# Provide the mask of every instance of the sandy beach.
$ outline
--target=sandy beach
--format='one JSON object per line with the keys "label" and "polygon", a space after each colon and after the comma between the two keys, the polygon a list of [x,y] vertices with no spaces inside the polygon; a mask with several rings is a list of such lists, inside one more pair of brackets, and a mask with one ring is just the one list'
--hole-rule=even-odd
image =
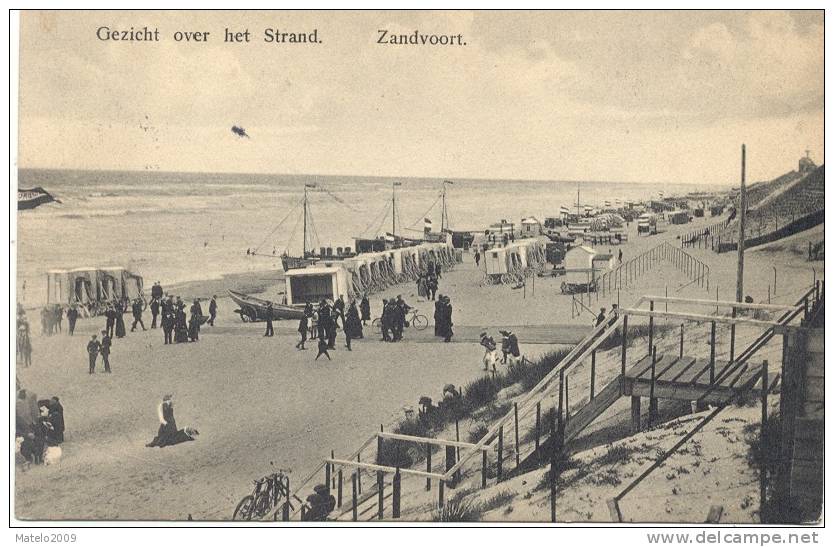
{"label": "sandy beach", "polygon": [[[163,346],[162,331],[135,332],[115,341],[111,360],[114,374],[87,375],[85,347],[89,335],[103,328],[103,318],[80,320],[74,338],[63,334],[45,338],[35,327],[33,366],[17,369],[20,382],[41,397],[59,395],[65,408],[67,429],[63,460],[56,467],[16,467],[15,508],[18,519],[100,519],[217,520],[230,518],[237,501],[251,490],[252,480],[278,468],[299,482],[331,452],[345,456],[382,424],[389,426],[403,417],[404,406],[415,406],[421,394],[438,399],[444,383],[460,385],[479,376],[482,351],[475,342],[418,344],[408,340],[397,344],[382,344],[367,327],[365,339],[354,343],[354,352],[345,351],[341,335],[332,361],[313,361],[315,351],[295,351],[295,322],[277,322],[275,338],[263,338],[263,324],[242,324],[230,299],[220,297],[217,327],[203,326],[199,343]],[[441,279],[440,292],[452,296],[455,323],[462,329],[487,327],[496,336],[499,325],[590,325],[590,316],[570,317],[571,297],[559,294],[559,278],[536,280],[535,293],[505,286],[480,287],[481,274],[468,254],[462,264]],[[764,301],[773,276],[758,273],[777,269],[777,288],[771,300],[786,303],[812,281],[813,271],[785,246],[748,252],[746,293]],[[203,283],[193,282],[169,289],[189,298],[221,293],[225,285],[277,298],[284,286],[274,270]],[[177,424],[199,429],[198,441],[161,449],[144,447],[157,431],[156,405],[164,393],[174,393]],[[672,293],[686,283],[679,271],[666,263],[647,273],[636,286],[619,294],[621,306],[646,294]],[[735,254],[688,249],[712,267],[712,285],[722,300],[732,297]],[[665,241],[679,245],[678,234],[698,226],[698,221],[689,225],[668,227],[664,233],[643,239],[634,233],[622,248],[626,259]],[[372,315],[377,317],[381,298],[400,294],[431,317],[431,303],[417,300],[415,287],[410,284],[390,288],[372,299]],[[559,345],[525,345],[521,350],[532,359]],[[716,297],[690,285],[675,294],[690,297]],[[593,307],[609,307],[618,296],[594,297]],[[463,436],[473,424],[461,424]]]}

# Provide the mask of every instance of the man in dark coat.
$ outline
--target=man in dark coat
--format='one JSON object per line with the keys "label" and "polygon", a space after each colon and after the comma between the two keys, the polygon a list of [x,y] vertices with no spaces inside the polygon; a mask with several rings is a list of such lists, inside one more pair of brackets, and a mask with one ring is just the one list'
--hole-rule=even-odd
{"label": "man in dark coat", "polygon": [[382,306],[382,312],[380,321],[381,325],[382,337],[382,341],[391,342],[391,337],[389,333],[391,329],[392,320],[391,313],[391,307],[387,299],[383,299]]}
{"label": "man in dark coat", "polygon": [[169,344],[173,343],[173,336],[172,336],[175,325],[175,318],[174,314],[172,310],[167,310],[163,312],[161,320],[161,325],[164,335],[164,344]]}
{"label": "man in dark coat", "polygon": [[152,299],[155,299],[159,301],[163,298],[163,289],[158,280],[151,288],[151,295]]}
{"label": "man in dark coat", "polygon": [[127,309],[129,301],[117,302],[115,309],[116,314],[115,331],[115,337],[120,338],[125,337],[126,331],[123,315]]}
{"label": "man in dark coat", "polygon": [[74,333],[75,326],[79,315],[76,305],[72,304],[70,308],[67,312],[68,328],[68,333],[71,337]]}
{"label": "man in dark coat", "polygon": [[299,321],[298,330],[301,338],[295,347],[299,350],[306,350],[306,348],[304,347],[307,337],[309,317],[307,310],[309,304],[305,307],[305,311]]}
{"label": "man in dark coat", "polygon": [[441,336],[443,331],[444,309],[443,303],[444,297],[443,295],[438,295],[438,298],[435,302],[435,310],[434,314],[435,328],[435,336]]}
{"label": "man in dark coat", "polygon": [[213,295],[210,302],[209,307],[209,313],[210,317],[208,321],[208,324],[213,327],[214,326],[214,322],[216,318],[217,312],[217,308],[218,310],[216,299],[216,295]]}
{"label": "man in dark coat", "polygon": [[319,305],[318,312],[318,323],[317,321],[318,338],[327,341],[328,337],[327,333],[328,323],[330,322],[331,310],[326,300],[322,300]]}
{"label": "man in dark coat", "polygon": [[142,320],[143,304],[142,300],[140,298],[136,298],[132,304],[132,313],[134,320],[132,325],[131,332],[135,331],[137,324],[141,325],[143,331],[147,330]]}
{"label": "man in dark coat", "polygon": [[606,316],[605,312],[606,308],[602,307],[596,319],[595,326],[599,326],[601,324],[605,321]]}
{"label": "man in dark coat", "polygon": [[105,331],[102,331],[102,337],[100,345],[100,353],[102,356],[104,367],[105,373],[111,373],[109,357],[111,350],[112,342],[111,338],[107,335]]}
{"label": "man in dark coat", "polygon": [[267,337],[271,337],[274,335],[273,324],[273,307],[271,302],[267,302],[265,313],[266,317],[266,328],[264,336]]}
{"label": "man in dark coat", "polygon": [[363,295],[360,304],[361,320],[363,325],[367,325],[367,321],[371,320],[370,309],[370,304],[367,295]]}
{"label": "man in dark coat", "polygon": [[95,372],[96,360],[100,352],[101,346],[100,342],[97,339],[97,335],[93,334],[90,340],[87,345],[87,349],[89,360],[89,374],[93,374]]}
{"label": "man in dark coat", "polygon": [[442,334],[444,337],[444,342],[450,342],[453,335],[452,326],[453,326],[452,315],[452,306],[448,296],[444,296],[443,305],[443,330]]}
{"label": "man in dark coat", "polygon": [[156,298],[152,298],[150,305],[150,309],[152,314],[152,318],[151,329],[157,329],[157,320],[160,310],[160,300]]}
{"label": "man in dark coat", "polygon": [[506,363],[507,355],[511,356],[511,361],[514,362],[520,357],[520,350],[517,336],[513,332],[501,330],[503,331],[498,331],[503,335],[502,346],[502,351],[504,355],[504,360]]}
{"label": "man in dark coat", "polygon": [[114,334],[114,329],[116,321],[117,314],[115,308],[111,303],[108,307],[104,314],[106,319],[106,325],[105,329],[107,333],[111,338]]}
{"label": "man in dark coat", "polygon": [[433,301],[435,300],[436,292],[438,289],[438,279],[434,276],[429,276],[427,283],[427,287],[429,294],[430,299]]}

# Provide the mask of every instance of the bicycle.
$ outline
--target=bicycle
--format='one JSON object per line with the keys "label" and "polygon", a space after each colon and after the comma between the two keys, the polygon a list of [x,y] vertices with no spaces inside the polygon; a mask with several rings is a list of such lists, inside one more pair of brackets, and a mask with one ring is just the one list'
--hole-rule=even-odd
{"label": "bicycle", "polygon": [[[415,308],[413,308],[407,312],[406,319],[406,327],[413,326],[416,330],[421,331],[427,328],[429,323],[427,316],[417,313],[419,311]],[[371,324],[377,334],[382,332],[381,318],[375,318]]]}
{"label": "bicycle", "polygon": [[[281,473],[274,473],[260,479],[255,480],[252,494],[245,496],[238,504],[233,514],[232,520],[244,520],[249,521],[254,518],[260,519],[267,515],[271,510],[278,508],[281,498],[286,499],[286,503],[292,506],[288,498],[289,492],[289,478]],[[274,516],[277,520],[277,510]]]}

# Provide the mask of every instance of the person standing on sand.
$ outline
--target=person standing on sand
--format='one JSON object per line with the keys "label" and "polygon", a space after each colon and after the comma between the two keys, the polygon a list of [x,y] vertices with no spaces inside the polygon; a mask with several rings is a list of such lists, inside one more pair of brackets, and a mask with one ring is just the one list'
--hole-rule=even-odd
{"label": "person standing on sand", "polygon": [[117,302],[115,310],[116,315],[115,330],[115,336],[118,338],[122,338],[125,336],[126,332],[125,324],[123,315],[127,309],[127,304],[124,302]]}
{"label": "person standing on sand", "polygon": [[435,332],[435,336],[440,336],[443,331],[443,301],[444,297],[441,293],[435,302],[434,320],[435,326],[434,330]]}
{"label": "person standing on sand", "polygon": [[109,357],[111,350],[112,342],[111,338],[107,335],[105,331],[102,331],[102,337],[100,345],[100,353],[102,356],[104,367],[104,373],[111,373]]}
{"label": "person standing on sand", "polygon": [[429,276],[427,283],[427,287],[430,299],[435,302],[435,296],[438,289],[438,279],[434,276]]}
{"label": "person standing on sand", "polygon": [[307,308],[305,305],[305,311],[299,321],[298,329],[297,329],[301,337],[300,341],[294,346],[299,350],[307,350],[304,346],[307,338],[308,326],[308,319]]}
{"label": "person standing on sand", "polygon": [[266,307],[265,313],[266,317],[266,328],[264,336],[267,337],[271,337],[274,335],[273,324],[273,306],[271,301],[268,301]]}
{"label": "person standing on sand", "polygon": [[363,294],[360,304],[361,320],[363,326],[367,325],[367,321],[371,320],[370,309],[370,304],[368,299],[367,294]]}
{"label": "person standing on sand", "polygon": [[213,295],[210,302],[209,307],[209,313],[210,317],[208,321],[208,324],[213,327],[216,318],[218,306],[217,308],[216,295]]}
{"label": "person standing on sand", "polygon": [[314,360],[318,360],[321,355],[325,355],[330,361],[331,359],[330,355],[329,357],[327,340],[325,338],[319,337],[318,342],[318,352]]}
{"label": "person standing on sand", "polygon": [[618,261],[621,265],[622,263],[623,253],[621,248],[620,250],[619,248],[618,253]]}
{"label": "person standing on sand", "polygon": [[111,303],[105,311],[106,325],[105,329],[108,335],[112,337],[114,335],[114,331],[116,320],[116,312],[114,307]]}
{"label": "person standing on sand", "polygon": [[151,329],[157,329],[157,320],[160,310],[160,300],[156,298],[152,298],[150,305],[151,312],[152,314],[152,318]]}
{"label": "person standing on sand", "polygon": [[418,276],[418,278],[416,282],[417,286],[417,290],[418,296],[424,298],[428,299],[428,288],[426,279],[422,271]]}
{"label": "person standing on sand", "polygon": [[453,326],[452,315],[452,306],[448,296],[444,296],[442,301],[443,307],[443,330],[444,342],[449,343],[453,335],[452,326]]}
{"label": "person standing on sand", "polygon": [[74,333],[76,323],[79,314],[76,305],[72,304],[70,308],[67,312],[68,328],[68,335],[72,336]]}
{"label": "person standing on sand", "polygon": [[387,299],[383,299],[382,304],[382,312],[380,321],[382,334],[382,341],[387,342],[391,341],[389,334],[390,327],[391,323],[390,312],[390,307]]}
{"label": "person standing on sand", "polygon": [[474,259],[476,264],[476,268],[479,267],[480,257],[481,259],[480,253],[476,248],[474,255]]}
{"label": "person standing on sand", "polygon": [[96,360],[101,348],[101,344],[97,339],[97,335],[93,334],[90,340],[87,345],[87,349],[89,360],[89,374],[93,374],[95,372]]}
{"label": "person standing on sand", "polygon": [[134,320],[132,325],[131,332],[135,331],[137,324],[141,325],[143,331],[147,330],[142,320],[143,304],[142,300],[140,298],[136,298],[132,304],[132,313]]}
{"label": "person standing on sand", "polygon": [[338,321],[341,320],[341,327],[344,331],[345,325],[345,304],[343,295],[340,295],[338,299],[334,303],[333,307],[334,311],[333,323],[335,329],[338,325]]}
{"label": "person standing on sand", "polygon": [[55,323],[57,327],[57,332],[62,332],[62,323],[64,314],[64,310],[62,306],[56,304],[54,314],[55,312]]}

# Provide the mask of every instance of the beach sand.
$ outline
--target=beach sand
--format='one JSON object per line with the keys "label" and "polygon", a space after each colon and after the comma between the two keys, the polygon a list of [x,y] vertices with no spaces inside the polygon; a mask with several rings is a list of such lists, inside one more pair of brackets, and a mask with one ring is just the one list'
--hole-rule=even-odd
{"label": "beach sand", "polygon": [[[102,318],[80,321],[75,336],[33,336],[33,366],[17,369],[21,384],[42,398],[58,394],[65,408],[67,428],[63,459],[57,467],[15,467],[15,515],[21,519],[99,519],[218,520],[229,519],[239,499],[251,492],[252,480],[279,468],[287,471],[297,484],[333,450],[337,457],[349,454],[383,423],[387,427],[402,418],[404,406],[415,406],[421,394],[437,400],[445,383],[460,385],[479,376],[482,350],[475,342],[426,344],[410,342],[383,344],[366,328],[366,339],[355,343],[353,352],[344,351],[341,335],[332,361],[313,361],[315,350],[295,351],[295,322],[277,322],[275,338],[263,338],[263,324],[245,324],[233,313],[234,303],[221,297],[218,326],[202,328],[200,343],[163,346],[161,330],[135,333],[114,342],[112,357],[113,375],[87,375],[86,341],[105,324]],[[441,279],[440,292],[451,296],[457,326],[488,326],[495,337],[498,325],[591,324],[590,315],[571,318],[571,297],[559,294],[559,279],[536,279],[535,294],[503,286],[480,287],[480,275],[468,254],[462,264]],[[792,301],[812,279],[812,267],[822,264],[804,262],[789,251],[748,252],[746,293],[763,302],[775,266],[778,280],[773,301]],[[708,291],[691,286],[677,290],[687,282],[673,266],[660,265],[619,296],[622,306],[647,293],[709,298]],[[279,274],[273,272],[204,283],[190,283],[170,290],[184,296],[222,294],[221,288],[240,288],[276,298],[283,289]],[[144,447],[157,431],[156,406],[165,393],[173,393],[178,427],[189,425],[201,431],[197,441],[163,449]],[[707,250],[686,250],[711,265],[711,291],[718,284],[720,299],[732,299],[735,289],[735,253],[717,255]],[[644,239],[632,234],[623,249],[626,259],[666,240],[679,246],[678,235],[715,219],[703,219],[693,224],[668,228],[666,233]],[[431,318],[431,303],[417,302],[414,284],[392,288],[372,298],[372,315],[377,316],[381,297],[400,294]],[[555,345],[524,345],[522,349],[531,359],[560,346]],[[616,295],[594,298],[591,309],[616,303]],[[474,423],[461,423],[463,438]],[[29,314],[34,330],[38,331],[36,315]]]}

